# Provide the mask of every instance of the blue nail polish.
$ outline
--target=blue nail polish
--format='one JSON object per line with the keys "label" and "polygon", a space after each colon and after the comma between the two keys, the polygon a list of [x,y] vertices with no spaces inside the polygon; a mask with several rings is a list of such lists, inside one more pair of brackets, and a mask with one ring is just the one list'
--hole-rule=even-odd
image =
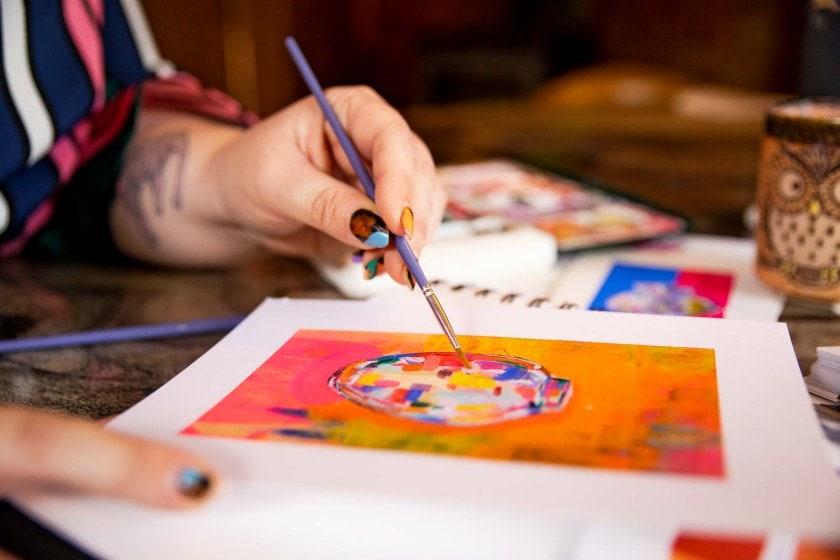
{"label": "blue nail polish", "polygon": [[390,236],[384,221],[377,215],[367,210],[361,209],[353,213],[350,222],[350,230],[356,237],[367,245],[372,248],[383,248],[388,245]]}
{"label": "blue nail polish", "polygon": [[185,468],[178,472],[177,487],[178,491],[183,495],[192,498],[200,498],[208,493],[211,485],[210,478],[202,472],[193,468]]}
{"label": "blue nail polish", "polygon": [[364,242],[368,245],[374,248],[383,248],[387,246],[389,241],[389,236],[387,232],[374,231]]}

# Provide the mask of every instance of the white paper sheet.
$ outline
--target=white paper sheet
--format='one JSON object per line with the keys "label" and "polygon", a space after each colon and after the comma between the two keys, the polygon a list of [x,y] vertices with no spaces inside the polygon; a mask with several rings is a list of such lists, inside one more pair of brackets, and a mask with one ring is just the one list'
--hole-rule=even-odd
{"label": "white paper sheet", "polygon": [[164,441],[200,452],[216,463],[226,480],[217,499],[195,512],[172,513],[101,498],[25,496],[15,503],[94,553],[109,558],[197,557],[356,558],[574,558],[581,525],[630,523],[663,532],[675,527],[724,532],[779,532],[840,541],[840,489],[823,448],[822,437],[801,378],[785,325],[779,323],[486,306],[447,309],[458,333],[532,338],[711,348],[715,351],[726,469],[725,479],[470,459],[426,454],[177,435],[226,395],[301,328],[437,333],[437,325],[420,296],[398,308],[374,302],[267,300],[232,333],[169,383],[111,423],[112,429]]}

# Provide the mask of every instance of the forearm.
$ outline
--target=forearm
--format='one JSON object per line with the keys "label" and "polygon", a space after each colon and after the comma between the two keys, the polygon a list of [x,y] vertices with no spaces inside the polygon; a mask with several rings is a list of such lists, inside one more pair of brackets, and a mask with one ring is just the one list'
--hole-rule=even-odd
{"label": "forearm", "polygon": [[148,262],[176,266],[222,266],[234,264],[257,257],[264,252],[259,243],[230,221],[226,214],[223,189],[228,188],[229,178],[217,172],[218,166],[213,164],[244,134],[241,129],[193,116],[159,111],[144,111],[140,114],[137,131],[126,154],[110,213],[111,227],[117,246],[128,255]]}
{"label": "forearm", "polygon": [[[129,255],[155,263],[180,266],[225,266],[272,254],[347,258],[352,249],[381,249],[367,242],[374,224],[379,232],[409,234],[415,250],[422,248],[442,214],[446,198],[427,149],[393,108],[367,88],[336,88],[327,92],[371,168],[377,187],[375,202],[354,186],[355,176],[313,98],[304,98],[246,130],[179,113],[143,112],[122,171],[110,216],[116,246]],[[404,265],[392,246],[384,247],[385,270],[398,282],[404,281]],[[404,214],[418,219],[409,221],[410,233],[403,222]]]}

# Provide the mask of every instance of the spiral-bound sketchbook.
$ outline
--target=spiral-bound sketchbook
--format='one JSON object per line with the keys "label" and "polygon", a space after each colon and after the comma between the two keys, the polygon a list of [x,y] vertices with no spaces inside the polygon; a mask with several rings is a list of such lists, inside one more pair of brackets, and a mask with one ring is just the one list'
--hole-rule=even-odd
{"label": "spiral-bound sketchbook", "polygon": [[468,371],[456,363],[422,296],[394,305],[369,301],[267,300],[209,352],[157,391],[111,422],[110,429],[167,442],[202,454],[215,464],[224,478],[217,496],[204,507],[186,512],[168,512],[102,498],[65,495],[17,495],[14,502],[31,515],[96,556],[115,559],[275,557],[286,558],[572,558],[582,528],[609,525],[666,535],[681,530],[729,535],[782,534],[840,542],[840,487],[831,469],[785,326],[778,323],[500,306],[451,306],[447,310],[472,363]]}
{"label": "spiral-bound sketchbook", "polygon": [[[784,296],[761,283],[754,272],[755,243],[752,239],[693,234],[684,234],[672,238],[657,240],[626,247],[582,252],[562,258],[551,271],[538,278],[509,278],[504,282],[492,282],[492,272],[472,282],[466,283],[439,281],[434,284],[442,303],[472,305],[498,304],[553,309],[580,309],[600,311],[770,321],[776,321],[784,305]],[[403,291],[392,290],[376,297],[389,298],[404,296]]]}
{"label": "spiral-bound sketchbook", "polygon": [[[502,289],[510,285],[540,288],[534,277],[549,274],[560,253],[589,248],[609,246],[677,234],[686,230],[686,220],[644,204],[617,196],[580,179],[553,174],[506,158],[439,167],[439,176],[449,195],[444,222],[423,250],[419,260],[427,276],[452,285],[471,284],[480,288]],[[390,280],[382,277],[367,280],[360,264],[338,264],[315,258],[312,263],[322,276],[347,297],[362,299],[387,291],[391,286]]]}

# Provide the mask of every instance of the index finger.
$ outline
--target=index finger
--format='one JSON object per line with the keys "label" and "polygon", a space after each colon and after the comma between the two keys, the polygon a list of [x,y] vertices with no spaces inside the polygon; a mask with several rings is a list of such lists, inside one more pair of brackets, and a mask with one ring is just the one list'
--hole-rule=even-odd
{"label": "index finger", "polygon": [[[361,157],[370,162],[372,178],[376,186],[375,202],[381,216],[390,230],[401,235],[411,233],[412,245],[419,248],[423,245],[441,217],[442,209],[438,209],[442,188],[437,180],[433,158],[427,147],[414,133],[400,114],[371,89],[364,87],[331,88],[325,93]],[[330,139],[336,159],[346,171],[352,173],[348,162],[332,133]],[[408,232],[400,219],[406,208],[410,208],[414,218],[414,231]]]}
{"label": "index finger", "polygon": [[196,505],[208,497],[212,490],[213,471],[202,459],[184,451],[100,428],[97,424],[79,419],[11,406],[0,406],[0,483],[0,494],[31,488],[59,488],[118,497],[166,508],[180,509]]}

